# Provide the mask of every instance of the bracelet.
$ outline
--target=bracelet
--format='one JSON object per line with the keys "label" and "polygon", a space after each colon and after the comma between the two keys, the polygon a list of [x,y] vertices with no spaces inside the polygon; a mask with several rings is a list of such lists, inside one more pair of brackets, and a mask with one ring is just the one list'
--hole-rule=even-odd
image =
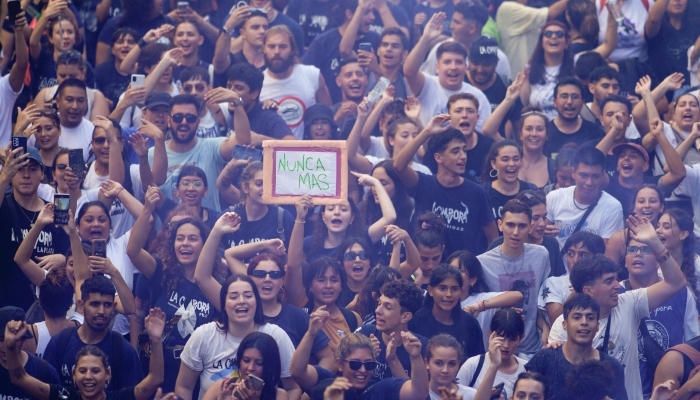
{"label": "bracelet", "polygon": [[305,221],[299,221],[295,219],[294,223],[296,224],[296,223],[300,224],[304,224],[307,222]]}
{"label": "bracelet", "polygon": [[142,49],[149,44],[142,38],[138,40],[137,45]]}
{"label": "bracelet", "polygon": [[117,192],[115,196],[115,199],[118,198],[118,197],[122,190],[123,192],[124,188],[122,188],[124,187],[120,188]]}
{"label": "bracelet", "polygon": [[660,256],[656,256],[656,259],[659,264],[663,263],[668,260],[671,256],[670,251],[666,250],[665,249],[665,254],[664,254]]}

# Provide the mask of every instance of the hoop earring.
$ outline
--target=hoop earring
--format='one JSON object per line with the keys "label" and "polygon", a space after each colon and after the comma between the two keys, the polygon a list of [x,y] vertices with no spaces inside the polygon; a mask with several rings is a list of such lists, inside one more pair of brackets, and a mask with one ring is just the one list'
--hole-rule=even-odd
{"label": "hoop earring", "polygon": [[[489,176],[492,178],[496,178],[498,175],[498,171],[499,170],[493,169],[489,172]],[[495,171],[495,176],[494,174]]]}

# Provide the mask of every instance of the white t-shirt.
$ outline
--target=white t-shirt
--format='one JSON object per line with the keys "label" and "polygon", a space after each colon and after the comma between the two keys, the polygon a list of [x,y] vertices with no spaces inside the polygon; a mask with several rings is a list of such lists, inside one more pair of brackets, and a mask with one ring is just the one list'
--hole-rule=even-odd
{"label": "white t-shirt", "polygon": [[[458,384],[457,390],[462,396],[462,400],[474,400],[477,390],[463,385]],[[430,400],[440,400],[441,398],[439,394],[434,392],[432,389],[429,392],[429,396]]]}
{"label": "white t-shirt", "polygon": [[2,105],[0,108],[0,144],[4,149],[11,140],[12,132],[12,114],[15,103],[22,90],[21,88],[19,92],[14,92],[9,81],[9,74],[0,78],[0,104]]}
{"label": "white t-shirt", "polygon": [[[528,361],[517,357],[514,357],[518,365],[517,371],[513,374],[506,374],[498,370],[494,382],[494,386],[503,382],[506,395],[506,399],[512,398],[513,392],[513,388],[519,374],[526,371],[525,366]],[[469,385],[475,373],[481,356],[477,355],[467,359],[461,367],[457,374],[458,382],[463,385]],[[491,364],[490,358],[488,354],[485,355],[482,367],[474,384],[474,388],[478,388]]]}
{"label": "white t-shirt", "polygon": [[[666,164],[665,156],[662,151],[660,145],[656,144],[654,162],[653,168],[654,167],[653,173],[655,176],[664,174],[663,165]],[[667,139],[674,149],[680,145],[680,142],[669,123],[663,122],[663,132]],[[675,131],[680,134],[681,138],[684,140],[689,136],[689,132]]]}
{"label": "white t-shirt", "polygon": [[[426,59],[420,67],[420,71],[427,75],[436,76],[437,52],[438,47],[443,43],[453,41],[453,38],[449,38],[434,45],[430,51]],[[506,77],[510,78],[511,74],[510,65],[507,57],[505,53],[498,48],[497,54],[498,58],[498,62],[496,66],[495,73],[502,75]],[[467,57],[466,63],[468,67],[469,60]]]}
{"label": "white t-shirt", "polygon": [[200,138],[214,138],[222,136],[227,136],[220,134],[219,128],[220,128],[211,112],[207,110],[206,114],[201,118],[196,132],[196,136]]}
{"label": "white t-shirt", "polygon": [[[243,338],[235,338],[227,333],[222,333],[217,327],[217,322],[210,322],[199,327],[191,335],[181,354],[181,360],[186,366],[195,371],[201,371],[200,378],[200,392],[198,398],[201,399],[209,387],[218,380],[232,376],[237,370],[234,364],[238,347]],[[289,367],[295,349],[288,335],[277,325],[269,323],[258,327],[257,331],[271,335],[278,345],[281,359],[281,378],[290,377]]]}
{"label": "white t-shirt", "polygon": [[[557,225],[560,231],[557,237],[561,249],[587,210],[581,209],[574,202],[574,192],[575,186],[565,188],[551,191],[547,196],[547,219]],[[605,192],[602,192],[599,202],[585,221],[581,230],[597,234],[604,239],[610,238],[612,234],[624,228],[624,219],[621,204],[613,197]]]}
{"label": "white t-shirt", "polygon": [[696,87],[700,84],[700,80],[698,77],[698,68],[699,64],[698,61],[691,63],[692,59],[691,60],[691,55],[694,50],[694,44],[688,48],[687,52],[688,64],[688,70],[690,77],[690,87]]}
{"label": "white t-shirt", "polygon": [[[61,131],[58,142],[59,147],[70,149],[83,149],[83,156],[86,163],[89,159],[89,153],[91,149],[91,143],[93,134],[95,127],[89,120],[83,118],[80,124],[74,128],[69,128],[61,125]],[[33,134],[27,141],[29,146],[35,146],[36,142],[36,138]]]}
{"label": "white t-shirt", "polygon": [[370,145],[365,155],[368,156],[372,156],[381,159],[389,159],[390,155],[387,149],[384,141],[384,137],[370,136]]}
{"label": "white t-shirt", "polygon": [[545,311],[544,315],[551,326],[551,322],[546,311],[546,305],[550,303],[558,303],[563,305],[570,295],[571,294],[570,281],[568,274],[563,276],[555,277],[548,277],[540,288],[540,292],[538,298],[538,308]]}
{"label": "white t-shirt", "polygon": [[456,91],[447,90],[441,86],[437,77],[424,74],[425,82],[421,92],[417,97],[421,104],[420,117],[421,123],[426,127],[431,118],[437,115],[447,113],[447,102],[450,96],[459,93],[469,93],[475,96],[479,103],[479,119],[476,125],[476,130],[481,131],[486,120],[491,114],[491,106],[489,101],[482,91],[467,83],[463,83],[461,89]]}
{"label": "white t-shirt", "polygon": [[[638,359],[638,347],[637,340],[638,328],[642,318],[649,316],[649,306],[646,288],[626,292],[619,295],[618,306],[612,309],[612,324],[610,328],[609,342],[615,346],[607,353],[621,363],[624,369],[625,377],[625,385],[629,399],[642,399],[643,397]],[[563,314],[552,325],[548,342],[552,343],[557,341],[566,342],[567,334],[562,325],[563,319]],[[602,346],[609,318],[599,320],[599,328],[592,345],[596,348]]]}
{"label": "white t-shirt", "polygon": [[300,64],[296,64],[291,75],[284,79],[277,79],[270,76],[268,69],[264,73],[264,77],[263,86],[260,92],[260,100],[274,99],[279,105],[277,112],[283,118],[294,135],[298,140],[302,140],[304,132],[304,114],[307,109],[316,103],[316,95],[320,86],[320,70],[313,66]]}
{"label": "white t-shirt", "polygon": [[[624,0],[622,3],[622,11],[625,18],[618,26],[618,35],[617,46],[610,56],[610,59],[614,62],[621,61],[631,57],[637,57],[646,62],[648,58],[646,42],[645,41],[645,24],[648,18],[649,12],[641,0]],[[607,26],[608,14],[608,8],[603,5],[603,0],[596,0],[595,3],[600,27],[599,36],[599,43],[603,43],[605,39],[605,35],[606,31],[603,27]],[[649,9],[653,8],[654,0],[648,0]]]}
{"label": "white t-shirt", "polygon": [[[126,253],[126,249],[130,236],[131,230],[122,236],[115,239],[111,237],[107,244],[107,256],[115,267],[120,273],[130,290],[134,290],[134,274],[138,272]],[[124,335],[130,332],[129,318],[119,313],[116,318],[112,329],[122,335]]]}
{"label": "white t-shirt", "polygon": [[[693,210],[694,232],[696,237],[700,237],[700,164],[696,164],[694,165],[686,165],[686,177],[681,182],[678,187],[674,190],[674,194],[679,195],[685,195],[690,197]],[[698,260],[696,257],[696,271],[698,268]],[[696,272],[696,276],[700,277],[700,273]]]}
{"label": "white t-shirt", "polygon": [[[490,330],[491,321],[495,313],[500,308],[492,308],[484,311],[480,312],[476,318],[482,329],[482,333],[484,344],[484,348],[488,350],[489,328]],[[460,306],[463,308],[469,305],[476,303],[480,301],[489,300],[506,292],[484,292],[482,293],[472,294],[463,301],[462,301]],[[468,384],[469,381],[461,383]]]}
{"label": "white t-shirt", "polygon": [[554,91],[557,81],[558,76],[560,71],[561,65],[554,66],[545,67],[545,73],[544,78],[547,82],[543,84],[535,84],[531,85],[531,90],[529,100],[529,104],[532,106],[539,106],[550,121],[557,117],[558,113],[553,104],[554,98]]}

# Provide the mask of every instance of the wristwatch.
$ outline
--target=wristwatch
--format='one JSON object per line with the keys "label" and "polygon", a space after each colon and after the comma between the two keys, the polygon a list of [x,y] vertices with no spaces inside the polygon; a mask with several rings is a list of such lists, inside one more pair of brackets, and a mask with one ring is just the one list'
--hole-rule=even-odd
{"label": "wristwatch", "polygon": [[236,108],[242,105],[243,104],[243,100],[242,97],[239,96],[239,100],[236,102],[232,102],[233,107]]}
{"label": "wristwatch", "polygon": [[220,29],[219,35],[220,34],[224,33],[228,36],[232,36],[232,31],[228,29],[224,26]]}

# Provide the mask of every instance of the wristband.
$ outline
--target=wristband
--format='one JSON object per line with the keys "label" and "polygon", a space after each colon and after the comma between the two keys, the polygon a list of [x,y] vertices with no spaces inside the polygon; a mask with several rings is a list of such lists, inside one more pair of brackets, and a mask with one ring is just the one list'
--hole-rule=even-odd
{"label": "wristband", "polygon": [[307,222],[305,221],[299,221],[295,219],[295,221],[293,222],[300,224],[304,224]]}
{"label": "wristband", "polygon": [[665,249],[665,253],[660,256],[657,256],[656,259],[659,264],[663,263],[668,260],[671,256],[670,251],[666,250]]}
{"label": "wristband", "polygon": [[123,192],[124,188],[122,188],[124,187],[120,188],[117,192],[115,196],[115,199],[118,198],[118,197],[122,190]]}
{"label": "wristband", "polygon": [[142,38],[140,39],[139,39],[137,43],[139,47],[139,48],[143,49],[144,47],[148,45],[148,43]]}

